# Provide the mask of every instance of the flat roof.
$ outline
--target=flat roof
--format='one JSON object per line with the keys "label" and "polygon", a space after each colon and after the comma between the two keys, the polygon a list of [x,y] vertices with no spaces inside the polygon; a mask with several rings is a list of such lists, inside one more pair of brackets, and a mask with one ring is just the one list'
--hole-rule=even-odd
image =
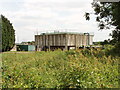
{"label": "flat roof", "polygon": [[85,33],[73,32],[52,32],[48,33],[42,33],[39,35],[47,35],[60,34],[79,34],[86,35],[84,34],[95,35],[92,33]]}

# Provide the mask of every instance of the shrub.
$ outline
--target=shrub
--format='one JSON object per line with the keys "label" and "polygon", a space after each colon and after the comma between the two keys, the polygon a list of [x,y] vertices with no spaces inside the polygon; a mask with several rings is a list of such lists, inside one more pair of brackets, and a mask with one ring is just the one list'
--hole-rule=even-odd
{"label": "shrub", "polygon": [[2,80],[3,82],[2,87],[5,88],[117,88],[118,86],[118,61],[120,58],[118,57],[113,58],[112,56],[105,56],[104,54],[99,56],[98,55],[100,51],[88,50],[74,50],[66,51],[56,50],[58,51],[39,52],[27,53],[21,52],[23,53],[15,53],[17,52],[11,53],[3,53],[3,63]]}

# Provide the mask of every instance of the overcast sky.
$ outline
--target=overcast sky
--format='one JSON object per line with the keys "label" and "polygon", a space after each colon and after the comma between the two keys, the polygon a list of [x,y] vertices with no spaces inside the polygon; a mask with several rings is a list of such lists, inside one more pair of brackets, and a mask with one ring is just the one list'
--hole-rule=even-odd
{"label": "overcast sky", "polygon": [[0,0],[0,14],[2,14],[10,20],[14,27],[16,35],[16,42],[29,41],[34,41],[34,35],[43,32],[51,32],[56,30],[57,31],[77,32],[87,32],[94,33],[94,41],[102,41],[111,37],[109,37],[110,30],[107,30],[99,31],[99,29],[96,22],[95,21],[95,16],[93,15],[91,15],[91,19],[90,21],[86,21],[84,16],[85,12],[93,12],[93,10],[91,6],[92,0]]}

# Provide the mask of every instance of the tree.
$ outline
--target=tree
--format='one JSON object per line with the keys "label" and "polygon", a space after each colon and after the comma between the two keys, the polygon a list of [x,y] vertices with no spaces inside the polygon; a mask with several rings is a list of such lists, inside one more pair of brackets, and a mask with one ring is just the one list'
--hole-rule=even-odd
{"label": "tree", "polygon": [[[98,25],[100,29],[113,29],[112,33],[111,35],[115,43],[118,44],[120,43],[120,14],[119,16],[120,8],[120,2],[116,2],[112,3],[113,2],[109,3],[111,2],[103,2],[93,1],[92,6],[95,12],[94,14],[96,15],[96,21],[100,24]],[[86,20],[90,20],[90,13],[86,13],[85,16],[86,16]]]}
{"label": "tree", "polygon": [[2,39],[2,49],[1,47],[2,51],[8,51],[13,48],[13,47],[15,44],[15,30],[13,28],[12,23],[10,23],[10,21],[2,15],[1,16],[1,24],[0,22],[1,26],[0,24],[1,28],[1,30],[0,28],[2,35],[1,39],[2,37],[1,41]]}

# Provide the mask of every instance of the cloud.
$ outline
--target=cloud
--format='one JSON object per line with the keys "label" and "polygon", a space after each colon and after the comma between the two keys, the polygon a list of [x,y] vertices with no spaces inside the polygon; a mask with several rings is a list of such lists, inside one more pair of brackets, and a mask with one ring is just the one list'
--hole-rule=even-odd
{"label": "cloud", "polygon": [[[85,12],[93,12],[93,10],[91,7],[91,0],[1,0],[0,3],[0,8],[1,14],[5,15],[13,24],[14,27],[16,31],[16,42],[20,42],[25,41],[34,40],[34,35],[37,31],[40,32],[47,32],[53,30],[68,31],[87,32],[94,32],[95,34],[95,40],[104,40],[104,37],[108,38],[108,32],[106,31],[100,32],[97,31],[97,25],[94,19],[95,19],[94,16],[93,16],[91,21],[86,21],[84,16]],[[100,36],[102,35],[103,37]],[[105,34],[103,33],[105,32]]]}

